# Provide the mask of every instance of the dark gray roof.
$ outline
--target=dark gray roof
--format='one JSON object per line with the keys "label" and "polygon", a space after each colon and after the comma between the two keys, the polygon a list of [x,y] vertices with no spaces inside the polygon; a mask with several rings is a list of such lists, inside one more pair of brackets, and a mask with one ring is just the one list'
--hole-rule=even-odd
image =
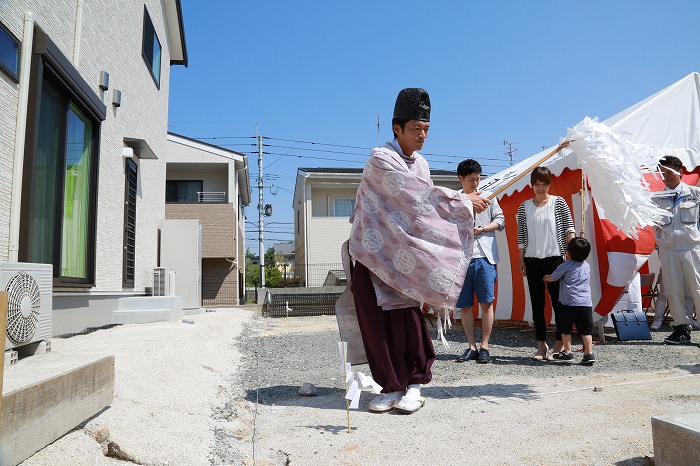
{"label": "dark gray roof", "polygon": [[[301,167],[297,170],[309,173],[344,173],[348,174],[355,173],[361,174],[363,170],[362,168],[333,167],[318,167],[314,168],[306,167]],[[431,175],[448,176],[456,176],[456,170],[431,170]]]}
{"label": "dark gray roof", "polygon": [[290,255],[295,253],[295,246],[293,240],[288,242],[277,243],[273,246],[275,254]]}
{"label": "dark gray roof", "polygon": [[237,154],[245,157],[245,154],[240,152],[236,151],[223,147],[213,144],[197,139],[186,136],[170,131],[167,133],[190,141],[207,146],[231,153]]}
{"label": "dark gray roof", "polygon": [[363,169],[361,168],[353,168],[331,167],[318,167],[314,168],[306,167],[301,167],[297,170],[309,173],[362,173]]}

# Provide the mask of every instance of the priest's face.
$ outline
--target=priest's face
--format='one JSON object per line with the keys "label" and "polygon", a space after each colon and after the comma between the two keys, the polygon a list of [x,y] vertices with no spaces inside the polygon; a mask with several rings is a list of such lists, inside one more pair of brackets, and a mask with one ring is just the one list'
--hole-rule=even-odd
{"label": "priest's face", "polygon": [[416,151],[421,150],[427,137],[430,126],[430,123],[416,120],[408,120],[402,129],[399,125],[394,125],[394,130],[397,136],[397,140],[405,155],[410,156]]}

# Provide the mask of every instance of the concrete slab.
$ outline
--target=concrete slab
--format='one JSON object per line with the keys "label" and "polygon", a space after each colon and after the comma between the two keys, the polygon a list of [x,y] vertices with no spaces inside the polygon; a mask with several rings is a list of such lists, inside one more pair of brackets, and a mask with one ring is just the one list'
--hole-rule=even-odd
{"label": "concrete slab", "polygon": [[167,321],[171,322],[179,320],[184,315],[182,307],[182,298],[178,296],[149,296],[147,297],[134,297],[122,298],[118,300],[118,308],[113,313],[112,322],[118,324],[149,323],[163,321]]}
{"label": "concrete slab", "polygon": [[652,432],[654,451],[654,461],[656,466],[672,465],[677,466],[696,466],[700,464],[700,412],[652,417]]}

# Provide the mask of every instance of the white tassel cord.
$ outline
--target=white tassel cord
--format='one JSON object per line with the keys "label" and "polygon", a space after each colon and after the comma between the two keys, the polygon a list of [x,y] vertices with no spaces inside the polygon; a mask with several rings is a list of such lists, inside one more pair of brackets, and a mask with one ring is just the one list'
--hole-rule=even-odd
{"label": "white tassel cord", "polygon": [[651,200],[652,193],[648,190],[648,186],[644,179],[643,171],[650,172],[664,154],[651,146],[634,143],[623,138],[597,119],[586,118],[568,131],[566,139],[570,141],[568,148],[576,154],[580,166],[587,177],[600,215],[615,225],[626,235],[637,239],[639,230],[647,226],[658,224],[667,213],[663,210],[658,208]]}
{"label": "white tassel cord", "polygon": [[437,320],[437,324],[438,338],[442,343],[445,349],[449,349],[449,344],[445,336],[446,333],[452,325],[449,313],[449,310],[442,308],[438,311]]}

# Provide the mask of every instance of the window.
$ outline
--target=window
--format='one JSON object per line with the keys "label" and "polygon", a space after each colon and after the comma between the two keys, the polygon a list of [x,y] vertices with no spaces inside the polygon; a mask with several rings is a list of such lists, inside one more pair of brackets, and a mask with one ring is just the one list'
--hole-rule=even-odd
{"label": "window", "polygon": [[20,42],[7,29],[4,25],[0,23],[0,69],[10,76],[14,81],[18,82],[19,68],[19,52]]}
{"label": "window", "polygon": [[42,30],[36,26],[34,49],[31,67],[21,211],[19,260],[23,262],[53,263],[54,284],[60,286],[93,286],[95,271],[95,236],[99,135],[101,121],[105,119],[105,107],[76,70]]}
{"label": "window", "polygon": [[96,148],[94,143],[98,124],[87,116],[74,101],[64,94],[58,84],[49,79],[45,79],[42,86],[37,145],[33,158],[33,171],[29,185],[32,192],[29,225],[29,262],[53,263],[55,275],[81,281],[89,279],[89,243],[93,240],[89,236],[90,224],[94,219],[94,205]]}
{"label": "window", "polygon": [[158,88],[160,87],[161,59],[161,45],[156,33],[155,29],[147,10],[144,5],[143,45],[142,43],[142,55]]}
{"label": "window", "polygon": [[173,203],[195,203],[199,202],[199,193],[203,191],[203,180],[166,180],[166,202]]}
{"label": "window", "polygon": [[135,236],[137,177],[138,171],[137,164],[131,159],[127,159],[125,169],[125,199],[124,222],[124,237],[123,274],[123,286],[127,288],[134,288],[135,264]]}
{"label": "window", "polygon": [[353,214],[355,207],[355,199],[334,199],[334,217],[349,217]]}

